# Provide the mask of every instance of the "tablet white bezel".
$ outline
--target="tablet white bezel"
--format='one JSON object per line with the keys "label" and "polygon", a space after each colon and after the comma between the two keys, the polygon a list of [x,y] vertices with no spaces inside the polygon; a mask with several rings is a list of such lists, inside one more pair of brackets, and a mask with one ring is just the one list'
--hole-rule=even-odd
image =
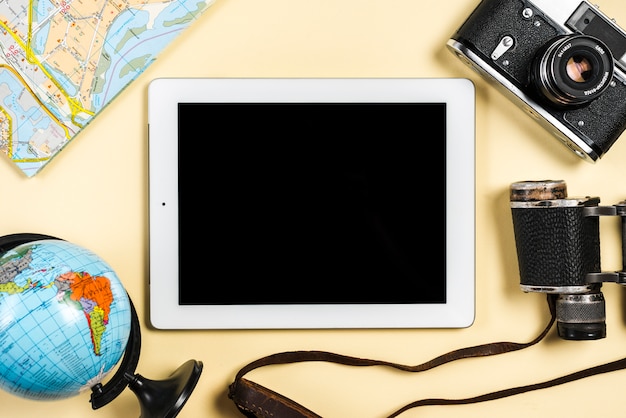
{"label": "tablet white bezel", "polygon": [[[160,78],[152,81],[148,89],[149,186],[149,281],[150,323],[158,329],[293,329],[364,328],[460,328],[469,326],[474,322],[475,302],[475,184],[475,90],[471,80],[458,78],[407,78],[381,79],[359,78],[354,79],[340,78],[328,79],[286,78]],[[178,194],[177,105],[181,102],[412,102],[446,103],[447,109],[446,238],[446,269],[433,265],[425,275],[434,271],[447,272],[447,302],[442,304],[371,305],[367,304],[333,305],[222,305],[184,306],[178,305]],[[230,292],[230,282],[210,286],[212,291]],[[432,202],[433,210],[444,210],[441,202]],[[427,158],[414,163],[428,164]],[[428,149],[422,149],[421,153],[428,156]]]}

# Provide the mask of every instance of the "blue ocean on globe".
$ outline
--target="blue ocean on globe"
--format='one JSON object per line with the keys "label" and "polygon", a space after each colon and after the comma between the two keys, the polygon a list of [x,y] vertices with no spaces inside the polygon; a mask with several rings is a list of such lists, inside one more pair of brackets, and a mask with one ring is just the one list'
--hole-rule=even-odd
{"label": "blue ocean on globe", "polygon": [[21,397],[38,400],[55,400],[75,396],[101,382],[120,360],[128,343],[131,327],[131,307],[127,293],[113,269],[99,257],[87,249],[65,241],[50,239],[30,242],[13,248],[0,257],[0,388]]}

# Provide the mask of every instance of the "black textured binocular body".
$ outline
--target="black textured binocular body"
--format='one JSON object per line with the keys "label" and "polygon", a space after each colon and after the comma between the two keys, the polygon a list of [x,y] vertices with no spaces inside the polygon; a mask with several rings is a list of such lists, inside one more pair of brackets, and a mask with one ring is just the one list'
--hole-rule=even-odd
{"label": "black textured binocular body", "polygon": [[[626,284],[626,274],[624,270],[617,272],[601,272],[599,216],[621,216],[622,237],[626,236],[626,200],[611,206],[599,206],[600,199],[596,197],[568,198],[566,182],[559,180],[515,182],[510,187],[510,201],[520,276],[520,286],[523,291],[558,294],[556,303],[558,332],[563,339],[583,340],[603,338],[606,334],[604,298],[600,290],[603,282],[613,282]],[[622,238],[622,255],[624,261],[625,247]]]}

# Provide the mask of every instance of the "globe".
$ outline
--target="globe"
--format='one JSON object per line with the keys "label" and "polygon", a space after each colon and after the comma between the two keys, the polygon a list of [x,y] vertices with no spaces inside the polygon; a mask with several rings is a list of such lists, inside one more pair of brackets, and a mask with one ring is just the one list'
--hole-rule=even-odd
{"label": "globe", "polygon": [[0,256],[0,388],[21,397],[37,400],[55,400],[75,396],[101,382],[121,359],[124,354],[131,330],[131,302],[121,282],[110,266],[94,253],[80,246],[58,239],[45,239],[24,243],[10,249]]}

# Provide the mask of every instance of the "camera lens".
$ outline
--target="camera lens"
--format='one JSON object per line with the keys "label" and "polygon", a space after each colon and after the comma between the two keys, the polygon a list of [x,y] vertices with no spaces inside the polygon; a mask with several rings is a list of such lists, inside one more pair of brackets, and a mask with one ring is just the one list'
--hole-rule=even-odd
{"label": "camera lens", "polygon": [[598,97],[608,88],[614,69],[613,58],[609,49],[604,43],[596,38],[585,35],[575,35],[555,38],[544,46],[535,57],[531,71],[531,78],[540,95],[557,105],[564,106],[580,105],[592,101]]}
{"label": "camera lens", "polygon": [[569,58],[566,64],[566,72],[569,78],[575,82],[580,83],[587,82],[592,78],[593,74],[593,66],[590,60],[586,56],[582,55],[577,55]]}

